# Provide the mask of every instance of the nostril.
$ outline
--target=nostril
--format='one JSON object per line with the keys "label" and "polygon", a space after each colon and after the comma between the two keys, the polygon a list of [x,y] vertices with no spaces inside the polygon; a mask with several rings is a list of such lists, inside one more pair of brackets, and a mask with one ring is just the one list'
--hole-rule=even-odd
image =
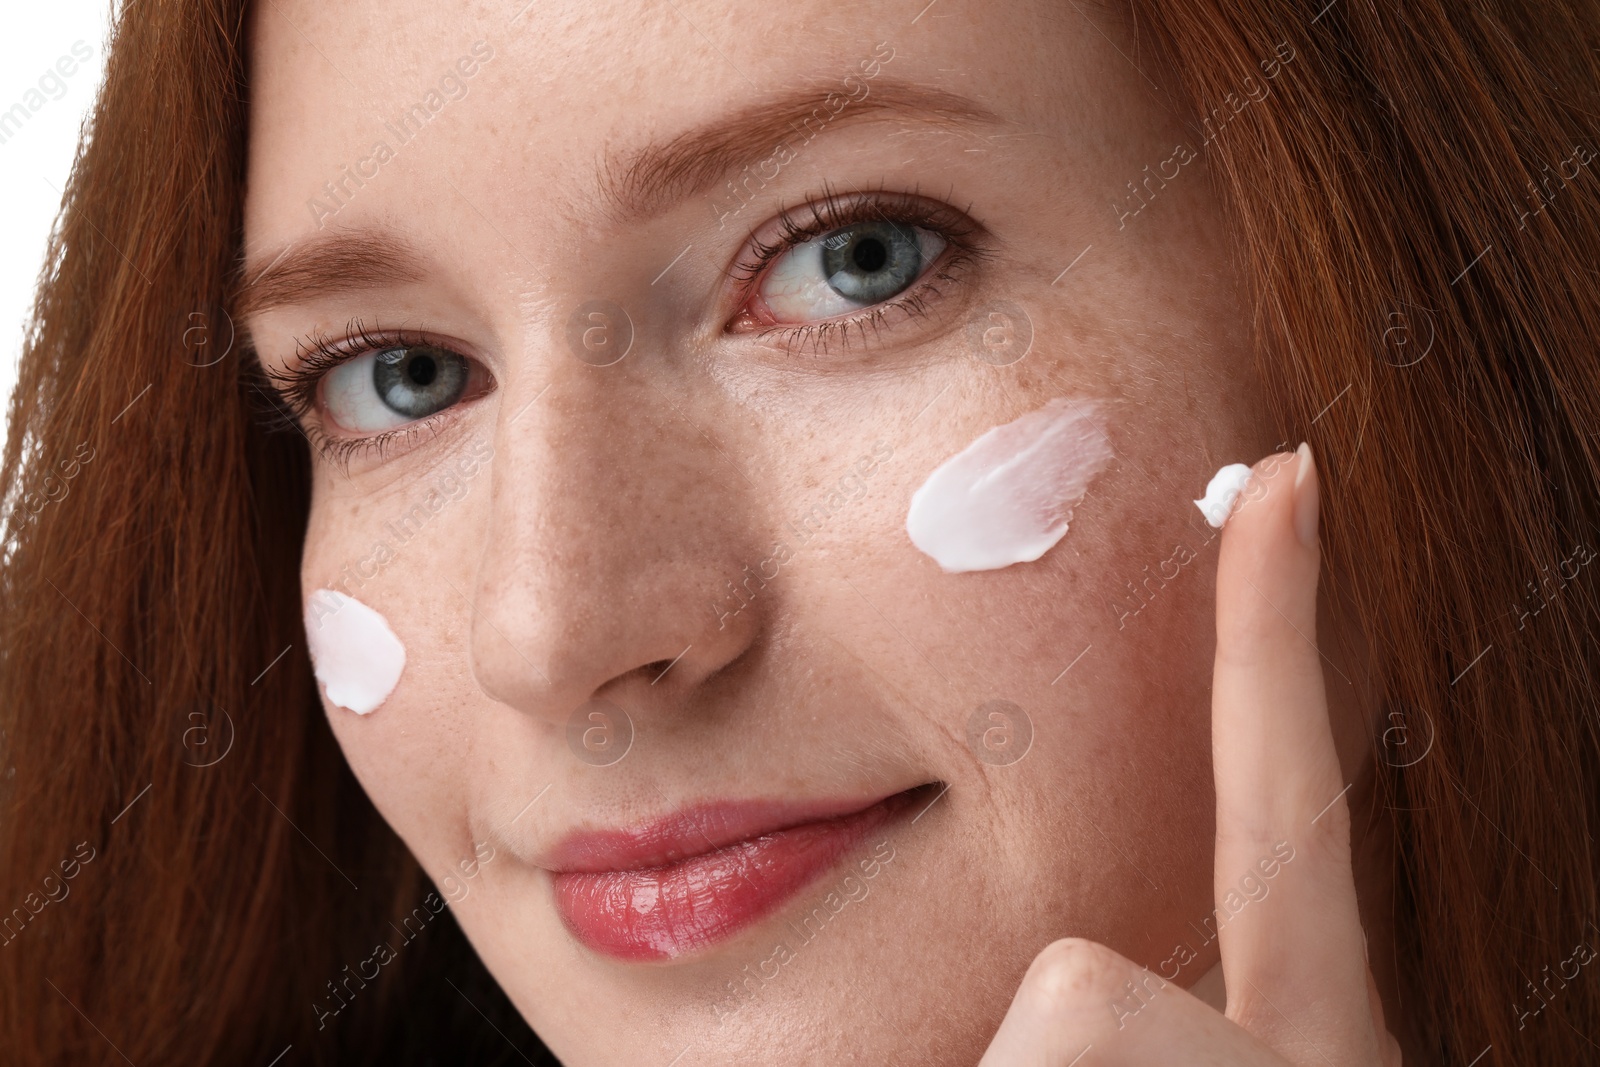
{"label": "nostril", "polygon": [[644,678],[652,686],[666,677],[680,662],[689,649],[685,648],[684,652],[674,658],[651,661],[628,673]]}

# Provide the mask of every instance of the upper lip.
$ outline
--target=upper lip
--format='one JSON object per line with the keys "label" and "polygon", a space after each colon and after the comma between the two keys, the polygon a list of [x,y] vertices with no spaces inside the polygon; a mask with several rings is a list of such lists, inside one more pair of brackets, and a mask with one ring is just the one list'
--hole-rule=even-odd
{"label": "upper lip", "polygon": [[775,799],[715,800],[681,808],[664,816],[624,828],[577,830],[568,833],[537,859],[537,865],[555,873],[594,873],[634,870],[671,865],[777,831],[863,812],[898,793],[887,793],[865,799],[849,798],[796,801]]}

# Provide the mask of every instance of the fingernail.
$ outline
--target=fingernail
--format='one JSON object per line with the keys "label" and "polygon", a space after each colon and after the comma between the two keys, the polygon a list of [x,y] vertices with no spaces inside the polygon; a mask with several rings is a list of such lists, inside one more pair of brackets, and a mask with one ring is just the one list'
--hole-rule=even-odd
{"label": "fingernail", "polygon": [[1303,545],[1309,548],[1316,547],[1318,534],[1318,508],[1319,502],[1318,483],[1311,451],[1307,443],[1302,442],[1295,452],[1299,460],[1294,483],[1294,511],[1293,520],[1296,533]]}

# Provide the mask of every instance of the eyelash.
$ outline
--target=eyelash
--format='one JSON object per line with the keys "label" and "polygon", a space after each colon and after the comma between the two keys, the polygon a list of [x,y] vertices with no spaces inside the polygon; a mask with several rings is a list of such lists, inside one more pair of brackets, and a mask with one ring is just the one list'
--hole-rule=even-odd
{"label": "eyelash", "polygon": [[448,417],[451,408],[391,429],[363,436],[341,437],[330,435],[318,420],[307,418],[315,410],[317,394],[325,374],[349,361],[372,352],[417,345],[445,347],[430,338],[400,330],[368,329],[360,319],[349,322],[344,339],[337,342],[323,333],[298,342],[295,362],[285,370],[265,372],[266,392],[273,409],[267,418],[271,428],[296,427],[323,457],[348,474],[351,461],[361,455],[374,454],[381,462],[397,444],[406,444],[437,428],[438,421]]}
{"label": "eyelash", "polygon": [[[920,317],[941,293],[935,282],[956,282],[962,272],[991,253],[981,241],[982,230],[964,210],[911,193],[857,192],[842,197],[828,185],[795,210],[780,206],[776,219],[777,236],[769,241],[750,235],[750,257],[737,262],[728,273],[743,295],[741,309],[753,295],[753,285],[773,262],[799,245],[830,232],[876,218],[937,233],[947,244],[934,270],[928,271],[903,293],[854,315],[815,323],[774,325],[749,332],[797,351],[808,348],[815,354],[835,340],[847,349],[852,328],[864,342],[869,328],[876,334],[891,313]],[[380,461],[400,443],[408,443],[435,428],[451,409],[373,435],[333,437],[310,414],[315,410],[317,394],[325,374],[346,362],[377,350],[438,342],[400,330],[367,329],[361,320],[352,320],[339,342],[320,334],[298,342],[295,362],[286,369],[265,372],[262,393],[271,404],[266,420],[271,428],[296,427],[325,459],[347,472],[353,458],[374,453]]]}
{"label": "eyelash", "polygon": [[925,314],[931,300],[941,295],[934,281],[957,282],[962,272],[992,253],[981,241],[982,230],[967,213],[942,202],[925,199],[916,193],[887,193],[881,186],[876,192],[841,196],[825,184],[821,196],[809,199],[802,207],[792,210],[780,206],[776,221],[778,236],[771,242],[750,235],[752,255],[734,265],[729,275],[742,291],[741,309],[754,294],[754,284],[773,262],[799,245],[830,232],[873,219],[922,228],[943,237],[947,245],[935,269],[928,272],[903,293],[854,315],[815,323],[774,325],[751,331],[756,336],[782,344],[796,351],[809,348],[814,355],[834,340],[847,348],[852,328],[864,342],[869,328],[876,334],[890,313],[903,313],[912,318]]}

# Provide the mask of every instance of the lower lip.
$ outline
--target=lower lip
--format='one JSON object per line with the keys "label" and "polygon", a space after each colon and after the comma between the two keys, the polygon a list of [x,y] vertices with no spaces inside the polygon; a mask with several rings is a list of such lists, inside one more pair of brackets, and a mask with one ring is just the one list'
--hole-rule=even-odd
{"label": "lower lip", "polygon": [[679,958],[728,938],[767,915],[842,860],[868,836],[907,811],[907,794],[901,793],[854,814],[799,825],[756,837],[669,865],[635,870],[557,873],[553,878],[556,906],[567,927],[587,947],[606,956],[633,962]]}

